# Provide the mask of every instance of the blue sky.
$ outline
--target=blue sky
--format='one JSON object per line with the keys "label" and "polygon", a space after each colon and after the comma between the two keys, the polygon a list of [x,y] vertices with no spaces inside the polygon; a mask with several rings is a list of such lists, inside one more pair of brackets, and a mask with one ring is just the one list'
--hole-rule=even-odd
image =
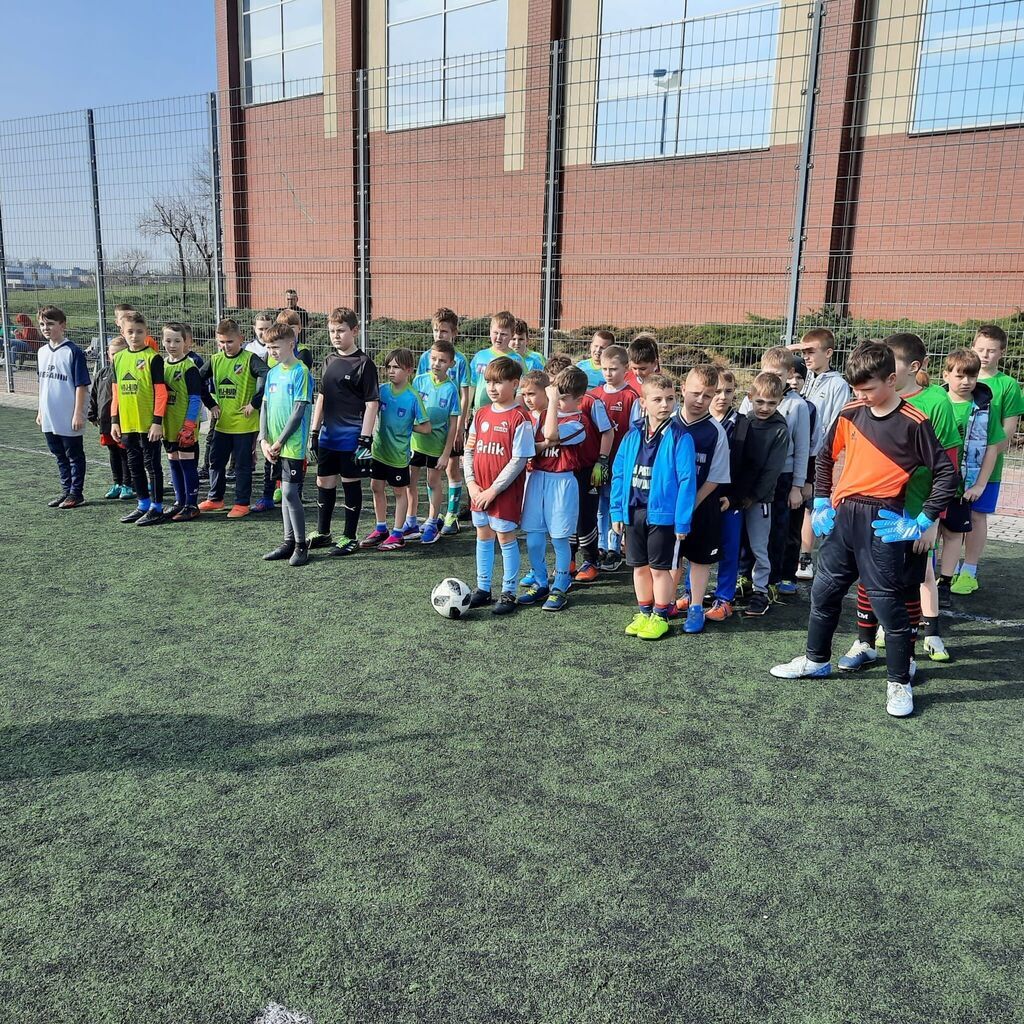
{"label": "blue sky", "polygon": [[215,0],[184,0],[152,3],[135,0],[11,0],[2,4],[4,89],[0,89],[0,120],[208,91],[216,87],[214,20]]}

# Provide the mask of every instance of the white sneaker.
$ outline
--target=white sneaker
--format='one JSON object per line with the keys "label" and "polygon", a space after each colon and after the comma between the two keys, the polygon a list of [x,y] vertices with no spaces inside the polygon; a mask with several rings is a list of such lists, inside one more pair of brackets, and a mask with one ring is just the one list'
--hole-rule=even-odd
{"label": "white sneaker", "polygon": [[887,684],[887,698],[886,709],[889,715],[896,717],[907,717],[913,713],[913,701],[912,688],[910,684],[902,684],[890,680]]}
{"label": "white sneaker", "polygon": [[822,663],[817,663],[810,660],[805,656],[800,656],[787,663],[774,666],[770,669],[770,674],[774,677],[784,679],[817,678],[825,678],[831,675],[832,667],[830,662]]}
{"label": "white sneaker", "polygon": [[927,636],[923,638],[923,648],[925,652],[931,660],[943,662],[950,660],[950,655],[944,644],[942,638],[938,636]]}
{"label": "white sneaker", "polygon": [[882,626],[878,625],[876,632],[876,649],[885,649],[886,641],[885,631]]}
{"label": "white sneaker", "polygon": [[866,642],[856,640],[846,654],[839,659],[837,666],[840,671],[849,672],[858,671],[874,663],[877,658],[877,651]]}
{"label": "white sneaker", "polygon": [[805,580],[812,580],[814,575],[814,567],[811,555],[800,555],[798,568],[796,572],[796,579]]}

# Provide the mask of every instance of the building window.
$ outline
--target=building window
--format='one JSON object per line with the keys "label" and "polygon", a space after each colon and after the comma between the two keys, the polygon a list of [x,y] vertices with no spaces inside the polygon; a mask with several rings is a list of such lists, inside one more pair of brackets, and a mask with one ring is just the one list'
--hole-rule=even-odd
{"label": "building window", "polygon": [[1024,2],[961,3],[954,0],[926,0],[922,29],[912,128],[916,133],[1024,123]]}
{"label": "building window", "polygon": [[496,116],[504,113],[505,91],[505,48],[507,44],[507,0],[387,0],[388,128],[398,129]]}
{"label": "building window", "polygon": [[250,104],[259,104],[323,91],[323,55],[322,0],[242,0],[242,48],[244,69],[245,101]]}
{"label": "building window", "polygon": [[611,162],[767,148],[769,144],[779,28],[779,3],[730,9],[726,0],[603,0],[594,162]]}

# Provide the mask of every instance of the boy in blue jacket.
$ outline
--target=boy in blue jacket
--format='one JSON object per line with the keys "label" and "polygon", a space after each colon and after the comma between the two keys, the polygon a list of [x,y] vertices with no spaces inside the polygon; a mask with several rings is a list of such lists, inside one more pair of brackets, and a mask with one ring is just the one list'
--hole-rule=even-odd
{"label": "boy in blue jacket", "polygon": [[676,385],[670,377],[656,372],[644,380],[641,399],[645,416],[621,441],[613,469],[610,513],[614,532],[625,535],[626,562],[632,567],[638,610],[624,632],[650,641],[661,639],[669,630],[669,617],[675,609],[675,586],[673,572],[680,562],[680,545],[690,531],[696,492],[695,448],[692,439],[673,414],[676,403]]}

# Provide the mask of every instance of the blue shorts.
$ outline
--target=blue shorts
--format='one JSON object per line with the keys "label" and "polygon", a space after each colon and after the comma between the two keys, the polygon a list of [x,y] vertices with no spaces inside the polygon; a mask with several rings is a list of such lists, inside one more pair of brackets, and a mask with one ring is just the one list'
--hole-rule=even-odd
{"label": "blue shorts", "polygon": [[981,497],[972,504],[972,511],[984,514],[995,514],[998,503],[1001,482],[990,482],[986,487]]}
{"label": "blue shorts", "polygon": [[474,527],[489,527],[496,532],[501,533],[513,533],[517,531],[519,527],[518,523],[513,522],[489,515],[484,511],[473,510],[471,514]]}
{"label": "blue shorts", "polygon": [[542,532],[554,539],[570,538],[576,531],[579,505],[579,489],[575,474],[571,472],[555,473],[544,471],[533,471],[527,481],[525,492],[521,525],[525,532]]}

